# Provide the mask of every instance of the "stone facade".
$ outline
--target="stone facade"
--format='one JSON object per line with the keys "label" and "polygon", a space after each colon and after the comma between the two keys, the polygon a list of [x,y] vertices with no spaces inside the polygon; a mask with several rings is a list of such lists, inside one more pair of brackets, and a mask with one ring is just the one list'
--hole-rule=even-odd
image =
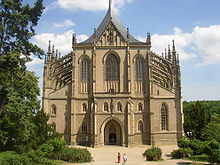
{"label": "stone facade", "polygon": [[49,122],[58,132],[62,133],[65,140],[72,145],[88,143],[91,146],[96,147],[104,145],[116,145],[127,146],[143,144],[175,143],[178,138],[182,136],[182,107],[181,96],[180,69],[178,55],[173,41],[172,50],[168,46],[168,51],[162,56],[158,55],[150,50],[151,46],[151,38],[149,33],[145,42],[141,42],[137,40],[129,33],[129,29],[125,29],[118,19],[111,10],[111,1],[105,17],[98,28],[94,32],[89,39],[81,43],[77,43],[75,34],[73,37],[72,46],[73,50],[67,55],[60,57],[49,42],[48,55],[45,60],[44,70],[43,95],[43,108],[46,113],[50,114]]}

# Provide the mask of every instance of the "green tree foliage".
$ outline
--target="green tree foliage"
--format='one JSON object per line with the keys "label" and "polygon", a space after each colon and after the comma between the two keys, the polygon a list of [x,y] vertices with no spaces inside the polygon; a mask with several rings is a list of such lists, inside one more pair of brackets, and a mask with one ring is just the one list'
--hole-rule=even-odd
{"label": "green tree foliage", "polygon": [[219,144],[220,142],[220,124],[213,123],[209,123],[207,126],[206,125],[204,129],[203,127],[202,134],[202,138],[207,141],[214,140],[216,140]]}
{"label": "green tree foliage", "polygon": [[38,85],[37,86],[38,79],[33,73],[26,70],[26,62],[30,61],[30,56],[34,54],[39,56],[43,55],[43,51],[35,45],[29,42],[30,38],[35,34],[34,27],[36,26],[44,8],[41,0],[36,0],[36,1],[32,8],[28,5],[23,5],[21,0],[2,0],[0,3],[0,149],[14,149],[18,147],[18,145],[24,145],[30,142],[30,137],[32,136],[35,125],[31,121],[33,115],[41,108],[37,97],[40,91]]}
{"label": "green tree foliage", "polygon": [[196,102],[192,102],[189,104],[185,104],[184,107],[184,131],[186,134],[187,136],[187,132],[192,132],[192,135],[188,138],[195,138],[200,140],[201,138],[202,130],[211,120],[211,115],[205,107],[198,101]]}

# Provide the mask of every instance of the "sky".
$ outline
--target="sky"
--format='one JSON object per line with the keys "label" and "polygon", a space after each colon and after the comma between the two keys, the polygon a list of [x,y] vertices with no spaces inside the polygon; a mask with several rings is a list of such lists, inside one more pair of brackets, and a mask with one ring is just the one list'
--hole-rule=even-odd
{"label": "sky", "polygon": [[[152,46],[151,50],[161,55],[168,46],[168,44],[172,44],[172,40],[175,39],[176,48],[181,60],[181,70],[182,92],[183,100],[189,101],[196,100],[220,100],[220,11],[220,0],[112,0],[114,6],[114,10],[125,27],[129,28],[130,33],[139,40],[145,41],[147,32],[151,33],[152,41]],[[72,34],[76,33],[78,43],[88,38],[98,26],[104,17],[108,7],[108,0],[44,0],[45,9],[36,29],[36,34],[31,41],[47,52],[48,43],[49,39],[55,45],[55,49],[58,49],[61,54],[64,55],[71,51],[71,42]],[[40,78],[38,83],[42,89],[43,61],[33,56],[33,61],[27,64],[29,70],[34,71]],[[25,0],[22,2],[33,4],[34,0]]]}

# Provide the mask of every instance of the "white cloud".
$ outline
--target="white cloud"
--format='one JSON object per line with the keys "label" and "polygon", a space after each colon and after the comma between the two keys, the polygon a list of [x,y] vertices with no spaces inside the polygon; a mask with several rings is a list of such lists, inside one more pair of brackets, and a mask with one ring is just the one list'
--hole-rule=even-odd
{"label": "white cloud", "polygon": [[32,67],[36,65],[43,64],[44,62],[44,60],[42,59],[40,59],[37,57],[32,56],[31,59],[33,60],[27,63],[26,62],[26,66],[29,68]]}
{"label": "white cloud", "polygon": [[220,25],[212,25],[214,26],[204,27],[196,27],[193,29],[192,36],[193,38],[194,50],[201,56],[202,60],[197,66],[207,65],[208,64],[212,64],[220,62]]}
{"label": "white cloud", "polygon": [[[59,7],[70,10],[78,10],[78,9],[82,10],[91,11],[105,10],[109,7],[108,6],[109,1],[107,0],[57,0],[56,3]],[[114,0],[113,2],[115,7],[117,8],[122,6],[126,3],[131,3],[135,1],[136,0]]]}
{"label": "white cloud", "polygon": [[70,27],[75,26],[75,23],[73,21],[66,19],[68,20],[66,20],[63,22],[58,23],[54,23],[53,26],[56,28],[65,28],[66,29]]}
{"label": "white cloud", "polygon": [[[186,60],[198,57],[200,61],[197,65],[198,66],[217,63],[220,62],[220,25],[212,25],[214,26],[204,27],[198,27],[198,26],[193,29],[191,33],[185,33],[179,28],[175,27],[173,30],[173,34],[167,35],[160,35],[156,34],[152,35],[152,50],[160,54],[161,56],[162,52],[165,52],[165,48],[167,48],[168,44],[172,45],[172,40],[174,39],[176,44],[176,48],[181,60]],[[141,37],[138,37],[139,40],[145,41],[145,38]]]}
{"label": "white cloud", "polygon": [[[74,32],[72,29],[61,34],[49,33],[45,33],[39,34],[35,36],[34,37],[34,41],[32,41],[44,50],[47,51],[48,47],[48,45],[49,39],[54,46],[55,44],[55,49],[57,49],[64,55],[68,53],[72,50],[72,36]],[[78,42],[82,42],[84,40],[88,38],[88,36],[83,34],[77,36],[77,40]]]}

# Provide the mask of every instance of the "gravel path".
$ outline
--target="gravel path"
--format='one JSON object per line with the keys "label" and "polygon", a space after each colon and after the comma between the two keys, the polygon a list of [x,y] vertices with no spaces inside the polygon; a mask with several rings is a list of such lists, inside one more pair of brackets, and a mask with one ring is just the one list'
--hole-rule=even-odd
{"label": "gravel path", "polygon": [[115,146],[106,146],[98,148],[88,148],[88,149],[91,153],[94,160],[93,162],[89,163],[77,164],[79,163],[64,163],[64,165],[116,165],[120,165],[116,162],[117,158],[117,153],[120,152],[122,156],[125,153],[128,157],[128,161],[125,165],[155,165],[159,164],[164,165],[177,165],[175,164],[183,165],[188,164],[192,161],[182,160],[174,160],[170,158],[170,153],[175,149],[177,149],[177,146],[171,145],[167,146],[160,146],[163,152],[162,158],[165,160],[157,162],[153,162],[145,161],[146,160],[142,157],[142,153],[147,149],[151,147],[149,146],[140,146],[127,148],[123,147]]}

